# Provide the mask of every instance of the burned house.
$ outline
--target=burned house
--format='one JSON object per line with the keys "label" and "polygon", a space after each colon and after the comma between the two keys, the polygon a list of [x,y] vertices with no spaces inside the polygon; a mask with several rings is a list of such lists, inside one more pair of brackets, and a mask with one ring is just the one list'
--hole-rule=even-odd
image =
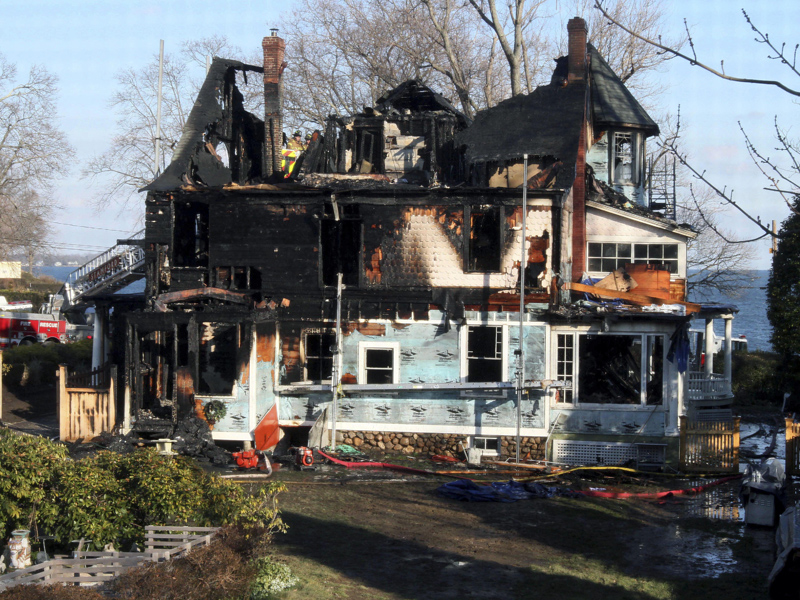
{"label": "burned house", "polygon": [[[358,115],[330,117],[286,180],[281,169],[283,40],[276,35],[265,38],[263,68],[215,58],[168,169],[146,188],[146,309],[124,314],[125,425],[141,429],[165,427],[219,399],[228,413],[214,425],[213,437],[272,448],[283,438],[297,444],[312,435],[407,452],[451,452],[459,446],[479,448],[487,454],[514,453],[519,438],[522,454],[569,462],[616,463],[632,459],[663,462],[676,455],[680,416],[710,407],[725,410],[730,398],[730,351],[722,374],[714,374],[711,357],[700,367],[685,356],[685,330],[692,319],[732,318],[733,309],[686,303],[686,242],[696,234],[678,223],[646,193],[645,140],[659,129],[587,40],[585,22],[576,18],[569,23],[569,56],[559,59],[550,84],[481,112],[471,123],[444,98],[416,80],[398,86]],[[265,119],[246,112],[236,81],[264,74]]]}

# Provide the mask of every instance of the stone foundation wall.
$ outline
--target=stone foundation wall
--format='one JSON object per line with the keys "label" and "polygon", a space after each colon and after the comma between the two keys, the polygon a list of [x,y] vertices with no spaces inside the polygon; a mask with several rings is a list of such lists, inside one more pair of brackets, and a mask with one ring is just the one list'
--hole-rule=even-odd
{"label": "stone foundation wall", "polygon": [[[388,452],[407,454],[436,454],[464,458],[464,450],[468,445],[468,437],[460,434],[421,434],[405,432],[386,432],[339,430],[337,434],[337,444],[347,444],[363,450],[377,449]],[[521,437],[521,458],[525,458],[530,454],[531,459],[544,459],[546,437]],[[515,456],[516,451],[516,440],[514,436],[501,436],[501,457]]]}

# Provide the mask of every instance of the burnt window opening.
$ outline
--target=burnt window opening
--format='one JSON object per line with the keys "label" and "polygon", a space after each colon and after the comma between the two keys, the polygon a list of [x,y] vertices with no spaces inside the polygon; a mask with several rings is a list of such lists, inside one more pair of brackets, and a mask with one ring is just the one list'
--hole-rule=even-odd
{"label": "burnt window opening", "polygon": [[259,270],[253,267],[222,266],[214,268],[214,286],[222,289],[239,290],[260,290],[262,285],[261,274]]}
{"label": "burnt window opening", "polygon": [[175,368],[173,357],[175,338],[173,331],[152,331],[143,335],[139,343],[139,367],[136,375],[141,386],[141,396],[139,400],[139,408],[146,410],[157,418],[172,418],[174,406],[173,383]]}
{"label": "burnt window opening", "polygon": [[613,132],[611,147],[611,167],[612,183],[617,184],[637,184],[641,181],[644,164],[644,152],[641,134],[634,132]]}
{"label": "burnt window opening", "polygon": [[239,346],[239,332],[236,324],[213,323],[205,323],[201,324],[200,339],[199,366],[200,367],[199,390],[200,394],[228,395],[232,394],[236,378],[237,354]]}
{"label": "burnt window opening", "polygon": [[642,386],[642,337],[633,335],[584,335],[579,340],[578,396],[580,403],[609,404],[641,404]]}
{"label": "burnt window opening", "polygon": [[306,333],[303,338],[303,345],[305,372],[304,380],[324,382],[331,380],[336,346],[336,337],[334,333]]}
{"label": "burnt window opening", "polygon": [[207,204],[175,202],[174,207],[173,252],[173,264],[177,267],[206,267],[208,262],[209,209]]}
{"label": "burnt window opening", "polygon": [[357,206],[351,206],[338,207],[340,220],[328,217],[326,208],[326,217],[321,220],[320,251],[320,256],[322,283],[326,286],[337,286],[337,274],[341,271],[343,283],[347,285],[359,285],[359,271],[362,243],[362,225]]}
{"label": "burnt window opening", "polygon": [[496,272],[501,270],[502,246],[502,211],[500,207],[482,207],[470,209],[469,214],[469,241],[467,245],[468,257],[467,264],[469,272]]}
{"label": "burnt window opening", "polygon": [[503,372],[503,328],[499,326],[469,326],[467,334],[467,382],[497,382],[504,381]]}

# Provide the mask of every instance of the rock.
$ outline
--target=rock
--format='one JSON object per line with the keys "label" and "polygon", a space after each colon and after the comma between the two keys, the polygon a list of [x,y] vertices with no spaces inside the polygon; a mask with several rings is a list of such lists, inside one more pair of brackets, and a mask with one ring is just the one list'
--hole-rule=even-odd
{"label": "rock", "polygon": [[386,446],[383,441],[378,441],[377,444],[378,448],[382,449],[380,450],[385,450],[386,448]]}
{"label": "rock", "polygon": [[408,446],[409,442],[409,438],[407,437],[402,437],[400,440],[400,445],[404,446]]}
{"label": "rock", "polygon": [[357,437],[353,439],[352,445],[355,447],[360,447],[365,442],[359,437]]}

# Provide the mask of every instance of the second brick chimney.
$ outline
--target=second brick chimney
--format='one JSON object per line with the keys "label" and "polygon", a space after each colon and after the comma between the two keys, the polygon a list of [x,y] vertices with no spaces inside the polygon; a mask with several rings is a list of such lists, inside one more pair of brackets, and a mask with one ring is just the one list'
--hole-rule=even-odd
{"label": "second brick chimney", "polygon": [[576,17],[569,20],[567,25],[568,35],[568,81],[584,80],[586,75],[586,59],[587,27],[586,22],[581,17]]}
{"label": "second brick chimney", "polygon": [[285,53],[285,41],[277,35],[277,29],[272,29],[270,36],[263,38],[262,44],[264,59],[265,136],[264,176],[268,178],[281,172],[282,149],[283,143],[282,118],[282,74],[286,65],[284,61]]}

